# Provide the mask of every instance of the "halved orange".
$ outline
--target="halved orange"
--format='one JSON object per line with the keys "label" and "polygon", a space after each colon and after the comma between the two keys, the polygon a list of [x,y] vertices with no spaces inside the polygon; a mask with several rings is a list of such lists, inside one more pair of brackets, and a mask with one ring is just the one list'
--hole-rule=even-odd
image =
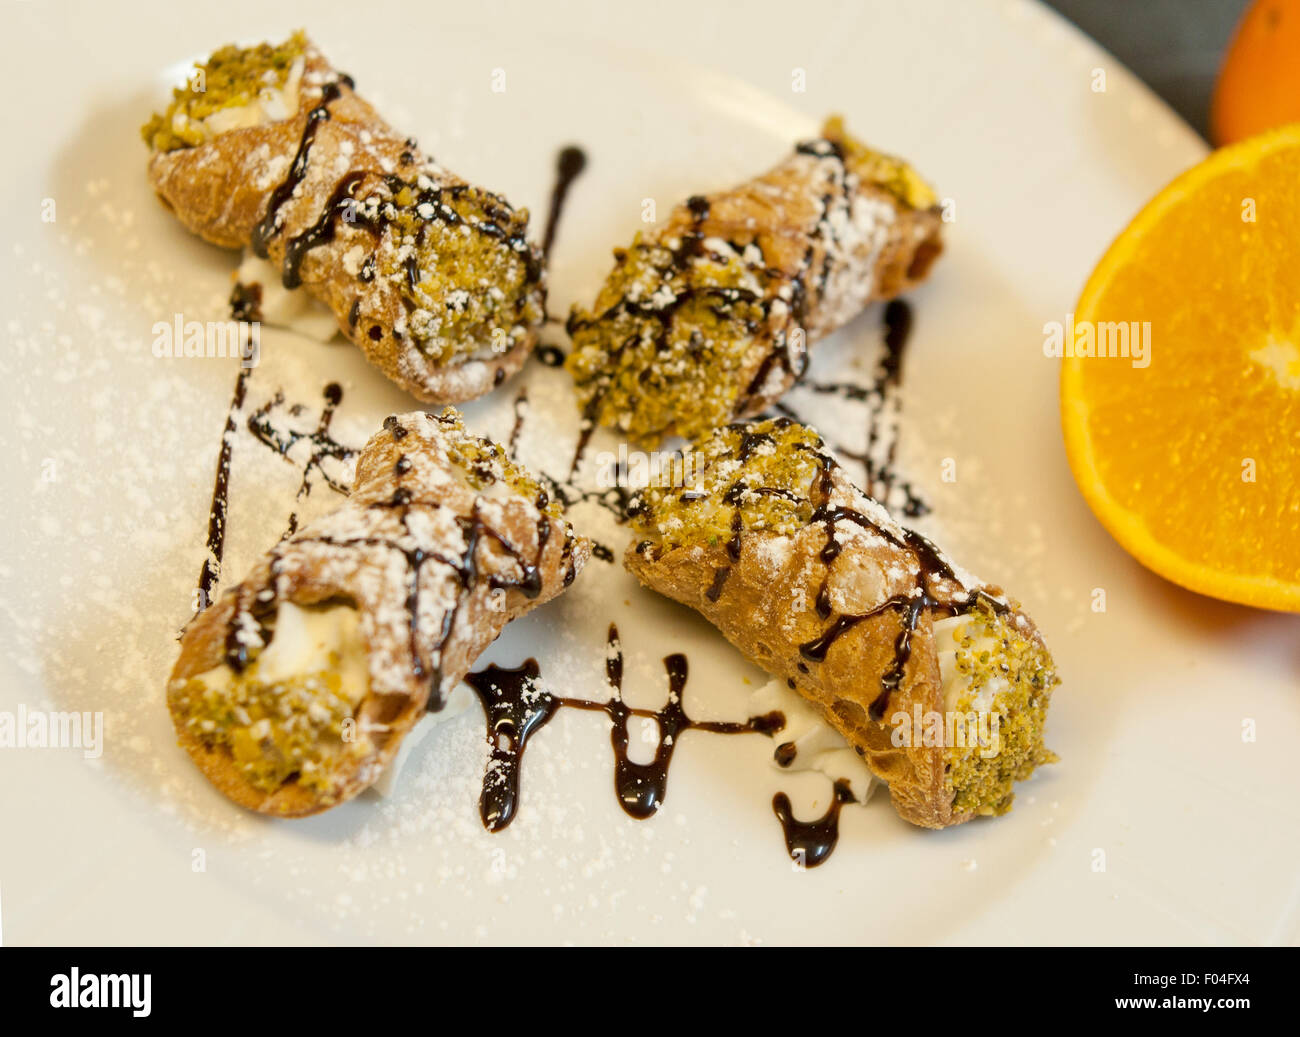
{"label": "halved orange", "polygon": [[[1105,354],[1062,359],[1061,401],[1066,450],[1076,481],[1095,514],[1121,545],[1147,567],[1180,585],[1217,598],[1273,609],[1300,611],[1300,124],[1220,150],[1160,191],[1113,243],[1092,274],[1075,309],[1072,342],[1079,352],[1088,352],[1085,329],[1105,339]],[[1150,348],[1146,367],[1130,341],[1127,357],[1120,349],[1120,323],[1131,332],[1149,326]]]}

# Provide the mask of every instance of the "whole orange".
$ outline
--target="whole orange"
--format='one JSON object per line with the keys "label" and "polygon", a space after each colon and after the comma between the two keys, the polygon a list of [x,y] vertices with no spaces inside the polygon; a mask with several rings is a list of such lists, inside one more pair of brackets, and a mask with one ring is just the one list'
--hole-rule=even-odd
{"label": "whole orange", "polygon": [[1300,121],[1300,0],[1254,0],[1239,24],[1220,71],[1211,105],[1210,122],[1212,139],[1221,146],[1287,123]]}

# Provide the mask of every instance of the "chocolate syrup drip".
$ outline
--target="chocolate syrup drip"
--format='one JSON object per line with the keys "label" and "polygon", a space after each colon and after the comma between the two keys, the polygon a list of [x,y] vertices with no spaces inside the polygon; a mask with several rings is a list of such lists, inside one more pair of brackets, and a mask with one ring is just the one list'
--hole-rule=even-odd
{"label": "chocolate syrup drip", "polygon": [[621,806],[632,817],[642,819],[652,816],[662,804],[666,796],[669,765],[680,733],[692,724],[684,711],[681,700],[688,672],[687,660],[683,654],[677,653],[664,658],[670,682],[670,698],[668,703],[657,715],[659,743],[651,762],[644,764],[632,762],[629,757],[629,724],[631,709],[622,702],[621,697],[611,698],[605,708],[612,721],[611,740],[615,755],[615,789]]}
{"label": "chocolate syrup drip", "polygon": [[[607,660],[607,680],[614,692],[610,700],[601,704],[565,699],[565,704],[578,708],[603,710],[612,720],[611,740],[615,757],[614,779],[616,796],[626,813],[637,819],[649,818],[661,807],[666,797],[669,766],[682,732],[693,729],[722,734],[760,733],[769,734],[785,721],[769,714],[742,722],[705,722],[692,720],[685,712],[683,697],[688,671],[687,657],[679,652],[664,658],[669,680],[669,700],[659,711],[652,711],[631,708],[622,702],[622,655],[616,626],[610,624]],[[632,716],[653,718],[658,728],[658,742],[653,759],[643,765],[629,759],[629,721]]]}
{"label": "chocolate syrup drip", "polygon": [[333,241],[340,217],[350,225],[366,229],[377,237],[382,228],[379,223],[364,216],[359,211],[353,193],[367,175],[364,171],[352,171],[340,180],[325,205],[316,223],[289,241],[286,247],[282,267],[282,282],[285,288],[294,289],[301,285],[300,267],[305,254],[310,250]]}
{"label": "chocolate syrup drip", "polygon": [[733,515],[731,525],[732,534],[726,545],[729,557],[736,563],[740,560],[742,548],[742,538],[744,530],[743,519],[738,505],[737,509]]}
{"label": "chocolate syrup drip", "polygon": [[[292,463],[290,454],[303,440],[311,443],[311,451],[302,466],[302,476],[295,498],[295,502],[310,494],[316,472],[331,490],[346,496],[350,488],[325,468],[325,462],[330,459],[343,465],[357,455],[357,449],[337,441],[329,431],[333,416],[343,397],[342,387],[330,382],[323,390],[323,403],[316,427],[310,432],[278,429],[270,418],[274,411],[285,407],[284,395],[281,391],[249,417],[247,426],[254,440]],[[285,537],[293,536],[298,530],[297,510],[291,512]],[[286,408],[290,414],[302,413],[302,405],[295,404]]]}
{"label": "chocolate syrup drip", "polygon": [[[888,386],[896,388],[901,381],[901,368],[904,350],[910,337],[913,321],[912,308],[903,300],[890,300],[886,307],[884,317],[886,329],[885,339],[886,351],[884,371]],[[895,480],[895,468],[898,440],[898,423],[902,405],[899,398],[895,408],[894,425],[882,474],[883,487],[881,499],[887,501],[892,491]],[[905,514],[913,514],[909,508],[916,498],[910,487],[905,485],[906,503],[904,507]]]}
{"label": "chocolate syrup drip", "polygon": [[904,351],[910,337],[913,321],[912,309],[909,303],[901,299],[893,299],[886,306],[884,315],[886,355],[884,362],[884,379],[891,384],[897,384],[901,379],[901,368]]}
{"label": "chocolate syrup drip", "polygon": [[255,283],[247,285],[241,282],[236,282],[229,300],[229,304],[232,317],[236,321],[259,322],[263,319],[261,310],[262,298],[262,285]]}
{"label": "chocolate syrup drip", "polygon": [[507,454],[512,460],[516,458],[518,442],[528,411],[528,398],[526,388],[521,388],[518,393],[514,402],[514,421],[508,441]]}
{"label": "chocolate syrup drip", "polygon": [[[721,734],[759,733],[769,735],[785,726],[785,717],[776,711],[741,722],[695,721],[686,714],[682,700],[689,670],[685,655],[677,653],[664,658],[669,684],[669,700],[659,711],[627,706],[622,700],[623,659],[617,626],[610,624],[606,657],[606,678],[613,695],[605,702],[556,696],[540,682],[537,660],[529,659],[519,668],[508,669],[493,665],[465,677],[484,705],[491,756],[480,799],[480,810],[485,828],[498,832],[514,818],[519,799],[519,778],[524,747],[530,735],[549,721],[561,707],[604,712],[612,721],[611,740],[615,758],[614,787],[618,802],[629,815],[641,820],[653,816],[665,801],[670,763],[681,734],[691,729]],[[629,760],[630,722],[633,717],[652,719],[658,727],[658,742],[652,761],[642,764]]]}
{"label": "chocolate syrup drip", "polygon": [[892,396],[900,383],[903,352],[910,334],[912,319],[910,306],[905,301],[894,299],[886,306],[884,318],[885,328],[885,353],[881,366],[881,372],[875,384],[876,395],[881,405],[872,412],[863,464],[867,470],[867,491],[869,495],[883,501],[887,500],[893,479],[892,467],[896,450],[897,434],[891,437],[887,456],[883,465],[877,465],[874,459],[875,449],[880,438],[884,406],[887,395]]}
{"label": "chocolate syrup drip", "polygon": [[523,754],[531,734],[546,724],[561,706],[561,701],[537,685],[540,673],[536,660],[529,659],[518,669],[504,669],[492,664],[483,671],[466,674],[465,680],[476,693],[486,715],[490,760],[485,775],[479,803],[482,822],[489,831],[498,832],[508,826],[517,813],[520,796],[519,786]]}
{"label": "chocolate syrup drip", "polygon": [[[909,481],[898,479],[896,465],[898,442],[898,413],[901,408],[897,394],[902,374],[902,362],[912,323],[912,313],[909,305],[901,300],[893,300],[884,308],[885,353],[881,361],[879,373],[870,386],[844,382],[821,382],[805,379],[800,384],[805,390],[824,395],[833,395],[845,400],[867,404],[867,427],[864,447],[858,448],[827,438],[832,450],[841,457],[855,462],[863,468],[864,488],[868,494],[907,518],[920,518],[931,510]],[[777,415],[807,423],[786,401],[777,401],[770,407]],[[879,459],[881,443],[888,443],[884,460]]]}
{"label": "chocolate syrup drip", "polygon": [[567,508],[579,503],[592,503],[600,507],[621,523],[625,522],[635,507],[635,495],[626,487],[617,486],[596,490],[580,490],[568,484],[560,485],[558,495]]}
{"label": "chocolate syrup drip", "polygon": [[383,428],[387,430],[393,437],[395,441],[399,441],[405,438],[408,434],[408,430],[403,426],[399,422],[395,415],[390,415],[383,421]]}
{"label": "chocolate syrup drip", "polygon": [[564,365],[566,357],[562,349],[556,345],[543,343],[537,347],[534,354],[541,363],[549,367],[558,368]]}
{"label": "chocolate syrup drip", "polygon": [[269,254],[269,241],[279,231],[278,220],[279,211],[306,176],[310,151],[320,125],[331,117],[328,106],[341,95],[338,82],[324,84],[320,104],[309,111],[295,156],[291,164],[289,174],[271,193],[262,219],[254,229],[250,243],[255,254],[262,258],[267,258]]}
{"label": "chocolate syrup drip", "polygon": [[803,868],[819,867],[830,856],[838,841],[838,823],[843,804],[856,802],[848,782],[842,779],[835,782],[832,800],[825,814],[813,820],[801,821],[795,818],[789,798],[785,793],[777,793],[773,799],[773,809],[781,824],[789,856]]}
{"label": "chocolate syrup drip", "polygon": [[537,475],[547,487],[553,497],[558,500],[568,509],[579,503],[592,503],[602,508],[622,524],[635,509],[635,495],[627,487],[615,486],[597,489],[584,489],[578,486],[571,480],[558,480],[541,470],[537,470]]}
{"label": "chocolate syrup drip", "polygon": [[[897,391],[901,383],[903,358],[913,323],[913,315],[909,303],[896,299],[887,304],[884,313],[884,354],[877,377],[869,387],[840,383],[804,383],[811,391],[871,402],[865,447],[859,451],[836,443],[834,447],[837,453],[860,464],[864,470],[865,491],[871,496],[911,518],[922,517],[931,509],[918,495],[911,483],[897,478],[898,422],[901,404]],[[892,500],[896,489],[902,493],[902,500],[896,503]],[[880,459],[880,447],[886,440],[885,457]]]}
{"label": "chocolate syrup drip", "polygon": [[550,204],[541,251],[544,255],[549,257],[557,233],[559,222],[568,194],[573,183],[585,169],[587,162],[586,154],[581,148],[574,146],[566,146],[558,153],[556,165],[556,178],[550,200]]}
{"label": "chocolate syrup drip", "polygon": [[[579,435],[567,476],[568,482],[573,480],[581,463],[596,427],[594,413],[595,408],[589,405],[581,420]],[[593,398],[593,403],[597,401],[597,398]]]}
{"label": "chocolate syrup drip", "polygon": [[775,443],[770,434],[755,432],[746,427],[742,434],[741,441],[738,448],[738,459],[742,464],[749,460],[757,446],[765,443],[770,444]]}
{"label": "chocolate syrup drip", "polygon": [[[721,734],[759,733],[769,735],[785,726],[785,717],[774,712],[740,722],[698,721],[689,717],[684,708],[684,692],[688,674],[688,663],[685,654],[675,653],[664,658],[669,684],[669,700],[663,707],[654,711],[627,706],[622,699],[623,659],[617,626],[610,624],[606,657],[606,677],[613,694],[608,701],[601,703],[578,699],[564,699],[563,704],[572,708],[604,711],[612,720],[611,741],[615,757],[615,793],[624,810],[631,816],[642,819],[652,816],[662,804],[666,796],[669,766],[681,734],[689,729]],[[632,717],[653,719],[658,727],[658,742],[653,759],[644,765],[629,760],[629,722]]]}
{"label": "chocolate syrup drip", "polygon": [[[790,278],[793,326],[802,327],[811,307],[823,298],[829,281],[833,246],[837,240],[836,215],[850,210],[852,202],[843,149],[834,141],[820,139],[799,144],[795,152],[821,159],[834,158],[838,164],[831,180],[831,189],[822,195],[820,216],[796,273]],[[774,339],[771,350],[763,360],[738,401],[736,414],[752,411],[755,398],[760,396],[774,369],[779,365],[787,379],[801,380],[806,372],[808,361],[807,347],[797,348],[784,334]],[[813,280],[814,241],[822,241],[821,268]],[[770,311],[770,300],[764,304],[765,319]]]}
{"label": "chocolate syrup drip", "polygon": [[214,590],[219,580],[223,556],[228,508],[230,468],[233,443],[237,427],[237,416],[244,404],[248,380],[251,375],[252,368],[241,368],[236,380],[224,427],[210,506],[206,544],[207,552],[198,580],[196,599],[196,613],[204,610],[212,603]]}

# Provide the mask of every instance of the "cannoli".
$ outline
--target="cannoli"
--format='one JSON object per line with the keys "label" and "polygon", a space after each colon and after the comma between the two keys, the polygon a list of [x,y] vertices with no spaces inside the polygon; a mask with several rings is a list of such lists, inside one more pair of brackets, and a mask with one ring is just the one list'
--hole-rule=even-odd
{"label": "cannoli", "polygon": [[808,345],[846,323],[873,300],[890,298],[922,281],[941,250],[941,218],[934,193],[906,163],[871,150],[845,132],[839,118],[831,118],[818,139],[800,144],[793,155],[769,172],[728,192],[693,197],[673,210],[663,226],[615,252],[616,264],[589,311],[575,306],[567,323],[574,347],[567,361],[587,421],[616,428],[638,441],[656,441],[669,433],[693,438],[730,421],[756,415],[787,391],[806,369]]}
{"label": "cannoli", "polygon": [[693,479],[684,487],[646,489],[633,503],[631,522],[642,538],[629,548],[624,563],[647,587],[698,610],[750,659],[810,700],[888,786],[893,807],[908,822],[937,829],[1010,809],[1014,783],[1055,758],[1042,742],[1051,689],[1058,683],[1051,656],[1033,623],[1005,594],[962,571],[924,537],[897,524],[882,506],[855,487],[814,431],[784,418],[726,426],[697,443]]}
{"label": "cannoli", "polygon": [[523,365],[544,319],[545,287],[540,251],[526,241],[528,211],[514,209],[499,195],[466,183],[421,153],[414,140],[393,131],[301,32],[279,46],[225,47],[215,52],[175,94],[170,107],[142,128],[151,152],[148,175],[160,199],[186,227],[208,241],[229,248],[246,248],[277,265],[286,288],[300,288],[329,306],[341,330],[384,374],[421,400],[443,404],[481,396]]}
{"label": "cannoli", "polygon": [[168,686],[168,703],[181,744],[222,793],[247,808],[284,817],[311,814],[348,799],[376,781],[425,710],[439,710],[476,658],[511,620],[555,596],[570,584],[589,556],[589,542],[573,533],[557,502],[497,445],[467,432],[458,414],[450,410],[437,417],[420,411],[388,419],[359,455],[355,488],[341,508],[274,546],[250,574],[189,625]]}

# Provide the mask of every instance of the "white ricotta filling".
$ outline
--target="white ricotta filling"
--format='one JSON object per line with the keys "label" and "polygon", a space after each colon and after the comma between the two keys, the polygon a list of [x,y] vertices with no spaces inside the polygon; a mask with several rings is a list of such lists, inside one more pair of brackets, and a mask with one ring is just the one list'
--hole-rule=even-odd
{"label": "white ricotta filling", "polygon": [[[364,643],[361,635],[359,614],[353,606],[342,604],[300,607],[286,600],[278,605],[271,643],[262,650],[244,674],[266,685],[290,681],[299,676],[329,669],[330,654],[337,654],[341,695],[354,705],[359,704],[368,690],[369,682]],[[236,677],[235,672],[224,662],[196,677],[210,688],[221,689],[229,687]]]}
{"label": "white ricotta filling", "polygon": [[328,342],[339,333],[337,319],[328,307],[305,291],[285,289],[279,270],[272,263],[246,251],[236,273],[237,281],[247,288],[255,285],[260,288],[261,296],[259,307],[263,323],[293,331],[320,342]]}
{"label": "white ricotta filling", "polygon": [[[996,695],[1010,689],[1009,682],[1004,677],[996,676],[988,678],[977,692],[971,697],[972,679],[968,674],[959,673],[956,666],[959,642],[966,636],[966,627],[973,621],[971,616],[954,616],[935,621],[933,628],[939,664],[944,707],[947,712],[968,711],[990,713],[994,710]],[[984,629],[967,650],[974,657],[986,651],[994,655],[999,649],[999,643]]]}
{"label": "white ricotta filling", "polygon": [[179,109],[173,116],[173,132],[180,134],[197,125],[206,141],[232,130],[256,126],[289,118],[295,115],[299,107],[301,81],[305,65],[305,59],[299,56],[291,67],[284,83],[278,86],[266,85],[259,92],[256,98],[245,104],[222,108],[199,120],[195,120]]}
{"label": "white ricotta filling", "polygon": [[795,754],[788,766],[781,766],[773,753],[772,766],[781,771],[818,771],[833,781],[847,781],[852,793],[859,803],[866,803],[879,782],[872,775],[865,762],[840,734],[824,720],[817,709],[777,677],[755,691],[750,701],[751,715],[760,716],[777,710],[785,717],[785,726],[774,734],[773,741],[778,746],[793,742]]}

